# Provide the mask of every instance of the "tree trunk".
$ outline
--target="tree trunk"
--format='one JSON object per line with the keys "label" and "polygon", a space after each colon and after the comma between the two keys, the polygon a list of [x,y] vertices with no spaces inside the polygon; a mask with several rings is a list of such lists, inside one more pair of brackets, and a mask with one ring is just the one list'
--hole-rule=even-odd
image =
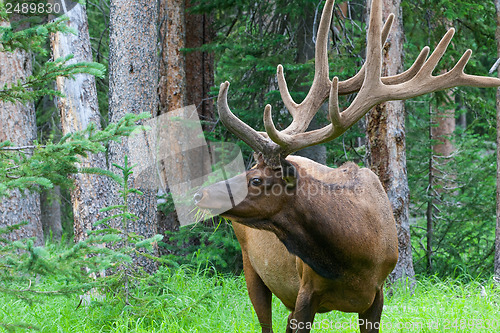
{"label": "tree trunk", "polygon": [[50,239],[59,242],[62,237],[61,205],[60,198],[61,197],[60,186],[55,186],[54,188],[42,191],[40,195],[41,201],[41,219],[43,230],[44,235],[44,239]]}
{"label": "tree trunk", "polygon": [[[438,107],[435,108],[435,112],[431,112],[431,129],[432,149],[435,161],[434,165],[435,177],[435,183],[437,185],[437,192],[441,193],[452,186],[454,177],[443,172],[443,168],[449,163],[455,150],[453,136],[456,128],[455,117],[455,95],[452,89],[442,92],[447,100],[439,103]],[[449,19],[444,19],[443,25],[448,29],[453,28],[453,24]],[[443,73],[447,71],[442,71]]]}
{"label": "tree trunk", "polygon": [[[397,264],[389,279],[393,281],[406,278],[413,280],[415,275],[413,265],[409,221],[409,193],[406,164],[405,137],[405,114],[403,101],[389,101],[381,104],[372,109],[367,115],[367,139],[368,161],[371,168],[379,177],[387,193],[392,206],[398,232],[399,250],[399,256]],[[390,47],[384,47],[382,76],[394,75],[403,71],[403,50],[404,36],[402,24],[402,14],[399,0],[384,0],[383,15],[385,19],[391,12],[397,16],[387,42]],[[369,12],[370,4],[369,0],[367,6]]]}
{"label": "tree trunk", "polygon": [[[498,279],[500,279],[500,88],[498,88],[497,93],[496,105],[497,115],[497,183],[496,206],[496,228],[495,247],[494,270],[494,276]],[[500,0],[495,0],[496,16],[496,31],[495,35],[497,46],[497,53],[500,58]],[[497,70],[498,75],[500,78],[500,70]]]}
{"label": "tree trunk", "polygon": [[160,82],[159,86],[160,106],[160,113],[164,113],[178,109],[186,106],[186,66],[185,55],[181,50],[186,47],[185,5],[185,1],[177,0],[161,0],[160,5],[160,13],[162,20],[160,28],[161,38]]}
{"label": "tree trunk", "polygon": [[[431,274],[433,267],[432,259],[433,255],[433,249],[434,223],[434,166],[433,152],[431,148],[429,155],[428,168],[428,186],[426,191],[428,200],[427,202],[426,217],[426,264],[428,273]],[[429,120],[430,118],[429,127],[429,142],[432,142],[433,129],[432,126],[432,105],[429,105]]]}
{"label": "tree trunk", "polygon": [[[128,113],[139,113],[146,112],[154,116],[158,113],[158,65],[157,48],[158,34],[157,30],[158,14],[158,6],[156,1],[137,0],[139,1],[112,0],[110,4],[110,44],[109,67],[109,110],[110,122],[115,122]],[[157,189],[154,173],[155,167],[151,166],[140,174],[134,173],[131,178],[131,185],[143,192],[143,195],[131,195],[129,202],[131,212],[140,218],[129,226],[129,230],[145,237],[151,237],[157,233]],[[118,172],[117,168],[111,167],[112,163],[123,165],[125,155],[130,155],[127,138],[123,138],[121,142],[112,142],[109,147],[109,162],[111,171]],[[136,262],[150,272],[154,271],[156,267],[154,263],[144,258],[136,258]],[[119,188],[115,185],[111,190],[112,204],[121,204],[118,192]]]}
{"label": "tree trunk", "polygon": [[[432,131],[432,139],[436,141],[432,146],[433,153],[438,157],[440,164],[436,167],[442,166],[448,163],[455,149],[452,138],[456,128],[455,121],[455,108],[443,106],[436,108],[436,112],[431,115],[433,126],[431,127]],[[453,105],[455,98],[452,91],[448,91],[447,94],[450,101]]]}
{"label": "tree trunk", "polygon": [[[159,99],[160,107],[158,115],[179,109],[186,106],[186,64],[185,57],[181,49],[186,48],[185,35],[186,28],[185,23],[185,1],[175,0],[160,0],[160,62]],[[177,231],[180,225],[179,219],[175,210],[170,212],[158,211],[158,232],[163,235],[167,231]],[[167,182],[167,176],[165,170],[161,171],[161,179],[162,189],[165,194],[170,192]],[[179,152],[182,150],[175,144],[176,140],[169,140],[169,148],[172,148]],[[180,168],[182,168],[183,162],[179,161]]]}
{"label": "tree trunk", "polygon": [[[36,237],[35,245],[43,245],[43,233],[40,215],[40,194],[26,191],[12,190],[9,197],[0,198],[0,228],[26,221],[30,223],[29,224],[5,236],[11,240],[16,240],[31,237]],[[9,103],[0,101],[0,142],[8,140],[19,146],[32,145],[34,140],[37,138],[35,108],[33,102],[21,103]],[[18,80],[23,81],[32,73],[32,68],[31,55],[22,50],[17,50],[11,53],[9,52],[0,52],[0,87],[10,83],[14,83]],[[0,20],[0,25],[5,26],[9,25],[8,22]]]}
{"label": "tree trunk", "polygon": [[[433,267],[433,243],[435,226],[434,211],[434,206],[442,201],[441,195],[448,191],[452,191],[453,181],[454,177],[445,171],[445,167],[450,161],[455,150],[453,139],[456,126],[455,117],[455,96],[452,90],[444,92],[446,100],[442,102],[440,100],[438,107],[429,106],[429,117],[430,121],[429,128],[429,133],[431,145],[431,153],[429,157],[429,179],[427,191],[428,198],[426,216],[427,223],[426,242],[427,240],[426,250],[427,272],[432,275]],[[445,19],[444,24],[448,30],[452,27],[452,21]],[[446,72],[442,70],[441,74]]]}
{"label": "tree trunk", "polygon": [[[214,85],[214,59],[213,55],[205,51],[195,50],[197,51],[189,51],[186,55],[186,85],[187,89],[186,96],[186,101],[187,105],[195,105],[204,130],[212,130],[214,119],[213,97],[210,96],[210,90]],[[211,42],[213,38],[213,33],[212,29],[213,21],[212,17],[208,14],[193,14],[189,12],[192,0],[188,0],[186,4],[187,9],[186,18],[186,48],[191,49],[198,48]]]}
{"label": "tree trunk", "polygon": [[[213,56],[205,52],[193,51],[185,52],[181,50],[198,48],[212,39],[210,27],[211,19],[209,15],[198,15],[189,13],[190,2],[175,0],[161,0],[160,5],[160,13],[161,21],[160,32],[161,48],[159,93],[160,99],[160,115],[175,111],[191,105],[195,107],[204,129],[210,129],[214,118],[213,109],[213,103],[209,95],[210,89],[214,83]],[[163,190],[169,192],[167,174],[174,174],[178,176],[172,181],[195,179],[210,170],[208,151],[202,148],[199,154],[188,154],[186,150],[190,140],[184,136],[182,128],[178,134],[175,129],[171,127],[168,132],[169,138],[164,138],[163,149],[167,149],[176,156],[175,162],[171,160],[167,163],[161,163],[173,170],[163,170],[162,177]],[[191,219],[187,216],[180,216],[176,214],[184,214],[180,211],[175,211],[165,214],[159,211],[159,233],[178,230],[180,224],[179,220],[184,222]]]}
{"label": "tree trunk", "polygon": [[[89,124],[94,123],[100,130],[100,113],[99,113],[95,78],[91,75],[85,74],[77,74],[74,79],[58,77],[56,81],[58,90],[66,97],[57,99],[57,106],[60,112],[63,135],[86,129]],[[72,176],[76,187],[72,190],[71,195],[74,217],[74,234],[76,242],[83,240],[87,237],[86,231],[95,229],[93,223],[104,217],[98,210],[108,206],[108,195],[111,183],[107,177],[97,175],[80,173]],[[82,5],[77,4],[65,14],[69,19],[69,25],[77,31],[78,35],[57,33],[51,35],[51,43],[55,59],[73,54],[72,63],[84,61],[91,62],[92,58],[86,11]],[[81,159],[78,167],[90,167],[107,169],[105,153],[97,153]]]}

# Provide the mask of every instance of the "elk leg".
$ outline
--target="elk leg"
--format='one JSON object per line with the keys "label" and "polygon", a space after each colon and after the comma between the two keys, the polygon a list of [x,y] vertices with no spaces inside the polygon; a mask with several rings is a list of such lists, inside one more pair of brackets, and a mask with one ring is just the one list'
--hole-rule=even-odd
{"label": "elk leg", "polygon": [[384,298],[383,293],[383,288],[381,287],[379,291],[376,293],[375,298],[371,306],[368,310],[363,313],[359,313],[359,327],[361,333],[378,333],[379,331],[381,315],[382,314]]}
{"label": "elk leg", "polygon": [[315,305],[313,296],[311,292],[303,288],[301,288],[298,295],[295,309],[290,316],[288,322],[287,332],[298,333],[309,333],[311,329],[314,319],[316,311],[317,310]]}
{"label": "elk leg", "polygon": [[294,318],[294,311],[292,311],[288,317],[286,331],[285,333],[293,333],[291,328],[290,325],[291,320]]}
{"label": "elk leg", "polygon": [[247,254],[243,251],[243,266],[246,283],[249,296],[262,328],[262,333],[273,333],[272,326],[272,294],[268,287],[264,283],[251,264]]}

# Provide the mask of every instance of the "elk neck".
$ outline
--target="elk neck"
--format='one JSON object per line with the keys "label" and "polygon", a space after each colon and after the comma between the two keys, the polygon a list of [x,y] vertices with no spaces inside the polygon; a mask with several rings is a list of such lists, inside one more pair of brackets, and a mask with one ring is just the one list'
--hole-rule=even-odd
{"label": "elk neck", "polygon": [[345,270],[351,268],[352,264],[349,255],[349,249],[345,247],[345,228],[349,228],[350,224],[343,223],[349,213],[348,201],[341,196],[343,192],[343,186],[332,184],[327,184],[308,175],[299,177],[294,196],[290,196],[286,206],[275,215],[267,219],[266,228],[276,234],[290,252],[297,256],[322,277],[334,280],[342,277]]}

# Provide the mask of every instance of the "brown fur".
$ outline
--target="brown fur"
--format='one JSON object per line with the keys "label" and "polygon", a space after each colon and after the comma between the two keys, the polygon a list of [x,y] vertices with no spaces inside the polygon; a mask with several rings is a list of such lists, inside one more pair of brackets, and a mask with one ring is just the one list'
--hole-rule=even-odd
{"label": "brown fur", "polygon": [[[348,163],[337,169],[329,168],[302,157],[290,156],[286,159],[298,170],[297,186],[280,195],[256,192],[257,187],[249,185],[249,193],[245,200],[222,215],[232,219],[234,230],[242,248],[244,269],[250,298],[265,333],[271,332],[271,293],[276,295],[292,312],[289,319],[287,332],[309,332],[316,313],[334,310],[359,313],[360,319],[379,323],[383,302],[382,286],[387,276],[395,266],[397,259],[397,233],[389,201],[378,179],[370,170]],[[256,168],[249,170],[246,175],[248,181],[256,177],[263,178],[263,186],[286,187],[279,170],[273,170],[260,162]],[[210,187],[204,190],[204,198],[198,205],[209,207]],[[359,324],[361,332],[378,332],[378,329],[369,330],[371,326]]]}

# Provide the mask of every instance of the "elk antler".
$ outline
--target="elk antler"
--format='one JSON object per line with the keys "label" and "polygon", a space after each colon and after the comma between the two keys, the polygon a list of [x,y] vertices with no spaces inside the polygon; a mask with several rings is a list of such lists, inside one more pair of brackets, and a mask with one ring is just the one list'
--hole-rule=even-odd
{"label": "elk antler", "polygon": [[[451,71],[437,76],[431,74],[446,50],[454,33],[454,29],[450,29],[439,42],[435,50],[428,59],[429,48],[425,47],[410,68],[403,73],[388,77],[381,77],[382,57],[382,49],[395,16],[390,15],[382,28],[382,5],[380,0],[373,0],[371,10],[367,40],[366,62],[358,73],[350,79],[340,82],[336,76],[331,82],[328,77],[327,45],[334,0],[327,0],[322,15],[317,36],[314,79],[311,88],[303,102],[299,104],[295,103],[289,93],[283,73],[283,67],[279,64],[277,71],[278,84],[282,99],[293,118],[292,123],[284,130],[278,132],[272,120],[270,105],[266,105],[264,112],[264,124],[266,133],[258,132],[251,128],[236,117],[228,108],[227,99],[228,82],[222,83],[219,95],[218,107],[221,120],[227,127],[255,150],[263,153],[269,163],[275,165],[279,160],[279,156],[284,157],[303,148],[329,141],[341,135],[356,122],[375,105],[388,100],[402,100],[457,86],[494,87],[500,86],[500,79],[464,74],[464,69],[473,51],[467,50]],[[329,103],[329,112],[331,123],[321,129],[305,132],[315,114],[328,97]],[[349,94],[354,92],[358,93],[351,105],[341,113],[338,104],[338,95]]]}

